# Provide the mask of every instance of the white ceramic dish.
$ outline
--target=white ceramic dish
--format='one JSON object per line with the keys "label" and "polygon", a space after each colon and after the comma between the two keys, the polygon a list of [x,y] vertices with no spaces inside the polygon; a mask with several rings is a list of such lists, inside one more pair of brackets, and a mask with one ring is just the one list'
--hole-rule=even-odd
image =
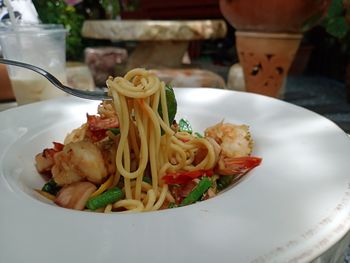
{"label": "white ceramic dish", "polygon": [[222,262],[307,262],[321,254],[338,241],[350,229],[350,141],[346,134],[330,121],[316,114],[285,102],[258,95],[213,89],[177,89],[178,111],[177,118],[184,117],[190,120],[197,132],[224,119],[228,122],[249,124],[255,143],[254,155],[263,157],[263,163],[256,168],[238,185],[213,199],[186,207],[142,214],[103,214],[74,211],[57,207],[40,198],[32,189],[42,187],[43,181],[34,168],[33,156],[54,141],[62,141],[66,133],[84,122],[86,112],[95,113],[98,102],[82,100],[70,97],[28,105],[0,113],[0,262],[85,262]]}

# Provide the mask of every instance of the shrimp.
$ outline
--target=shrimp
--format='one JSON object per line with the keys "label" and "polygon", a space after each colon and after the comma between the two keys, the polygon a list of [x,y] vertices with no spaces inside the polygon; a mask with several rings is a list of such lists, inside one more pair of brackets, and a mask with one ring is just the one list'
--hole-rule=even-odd
{"label": "shrimp", "polygon": [[67,135],[64,140],[64,143],[65,145],[70,143],[73,142],[78,142],[83,140],[86,138],[86,134],[88,126],[86,123],[84,124],[78,128],[75,129],[69,133]]}
{"label": "shrimp", "polygon": [[97,142],[102,140],[107,137],[107,130],[113,128],[119,128],[119,120],[117,115],[114,110],[113,105],[109,102],[104,101],[99,105],[98,110],[98,115],[91,115],[87,114],[87,122],[88,128],[86,134],[87,139],[93,142]]}
{"label": "shrimp", "polygon": [[60,143],[56,142],[53,142],[54,146],[53,148],[48,148],[44,149],[42,153],[37,154],[35,157],[35,162],[36,168],[39,173],[51,175],[51,170],[54,164],[54,155],[59,152],[63,150],[64,145]]}
{"label": "shrimp", "polygon": [[220,158],[228,157],[239,157],[248,156],[251,154],[253,146],[253,141],[250,135],[249,128],[247,125],[235,125],[233,124],[220,122],[220,123],[206,129],[205,132],[205,137],[212,138],[220,145],[221,149]]}
{"label": "shrimp", "polygon": [[253,141],[250,135],[249,128],[247,125],[235,125],[233,124],[221,122],[211,127],[210,127],[205,130],[205,136],[208,140],[210,139],[214,140],[219,145],[220,149],[219,155],[214,171],[221,175],[243,175],[260,164],[262,159],[258,157],[251,157],[253,145]]}
{"label": "shrimp", "polygon": [[100,150],[96,145],[91,142],[87,141],[79,141],[70,143],[64,146],[63,150],[54,156],[54,165],[51,170],[53,177],[55,181],[58,185],[64,185],[86,180],[96,184],[100,184],[107,175],[107,171],[104,160],[103,156]]}
{"label": "shrimp", "polygon": [[72,184],[64,186],[58,193],[54,201],[56,204],[62,207],[79,210],[83,210],[91,194],[95,191],[96,191],[96,186],[93,184],[89,182],[77,182]]}

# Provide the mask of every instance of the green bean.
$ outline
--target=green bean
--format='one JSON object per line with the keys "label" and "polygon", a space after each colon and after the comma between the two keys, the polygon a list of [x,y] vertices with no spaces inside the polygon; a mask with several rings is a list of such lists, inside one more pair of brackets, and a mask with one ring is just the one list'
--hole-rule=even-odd
{"label": "green bean", "polygon": [[124,196],[124,194],[120,188],[114,187],[99,195],[91,198],[87,201],[86,206],[87,208],[91,210],[95,210],[99,208],[103,207],[109,204],[114,203],[123,198]]}
{"label": "green bean", "polygon": [[196,187],[192,190],[186,198],[181,202],[180,206],[183,206],[191,204],[199,200],[206,191],[210,188],[212,184],[211,180],[207,177],[203,177]]}

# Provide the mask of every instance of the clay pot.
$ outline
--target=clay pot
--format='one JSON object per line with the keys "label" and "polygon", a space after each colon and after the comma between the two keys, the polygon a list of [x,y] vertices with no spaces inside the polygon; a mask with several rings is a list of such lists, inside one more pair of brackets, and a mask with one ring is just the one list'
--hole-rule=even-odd
{"label": "clay pot", "polygon": [[240,63],[243,68],[245,83],[245,87],[248,92],[257,93],[273,97],[283,97],[282,90],[282,85],[290,67],[301,40],[302,34],[261,33],[251,32],[238,32],[236,34],[236,42]]}
{"label": "clay pot", "polygon": [[241,31],[275,32],[280,32],[299,33],[307,30],[318,23],[326,12],[331,0],[220,0],[220,9],[223,15],[233,27]]}
{"label": "clay pot", "polygon": [[240,63],[243,67],[246,90],[252,92],[274,97],[281,97],[282,85],[288,72],[300,43],[302,37],[302,33],[318,23],[326,12],[331,0],[248,0],[220,0],[220,9],[223,15],[233,27],[237,28],[236,35],[236,39],[237,51]]}

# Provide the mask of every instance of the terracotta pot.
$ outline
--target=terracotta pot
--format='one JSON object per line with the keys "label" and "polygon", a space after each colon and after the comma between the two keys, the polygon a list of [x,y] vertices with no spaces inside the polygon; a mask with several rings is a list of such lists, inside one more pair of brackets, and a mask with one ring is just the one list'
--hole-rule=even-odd
{"label": "terracotta pot", "polygon": [[325,13],[331,1],[332,0],[220,0],[220,8],[223,15],[233,27],[241,31],[275,32],[280,32],[299,33],[307,30],[318,23]]}
{"label": "terracotta pot", "polygon": [[281,97],[282,85],[288,72],[300,43],[302,33],[318,23],[326,12],[331,0],[248,0],[220,0],[220,10],[229,23],[237,29],[236,34],[236,43],[240,62],[243,68],[244,73],[246,90],[252,92],[275,97]]}
{"label": "terracotta pot", "polygon": [[240,64],[242,65],[244,74],[245,83],[245,87],[248,92],[252,92],[274,97],[283,97],[281,93],[284,80],[292,63],[293,59],[298,48],[303,34],[260,33],[252,32],[244,32],[236,31],[236,41]]}

